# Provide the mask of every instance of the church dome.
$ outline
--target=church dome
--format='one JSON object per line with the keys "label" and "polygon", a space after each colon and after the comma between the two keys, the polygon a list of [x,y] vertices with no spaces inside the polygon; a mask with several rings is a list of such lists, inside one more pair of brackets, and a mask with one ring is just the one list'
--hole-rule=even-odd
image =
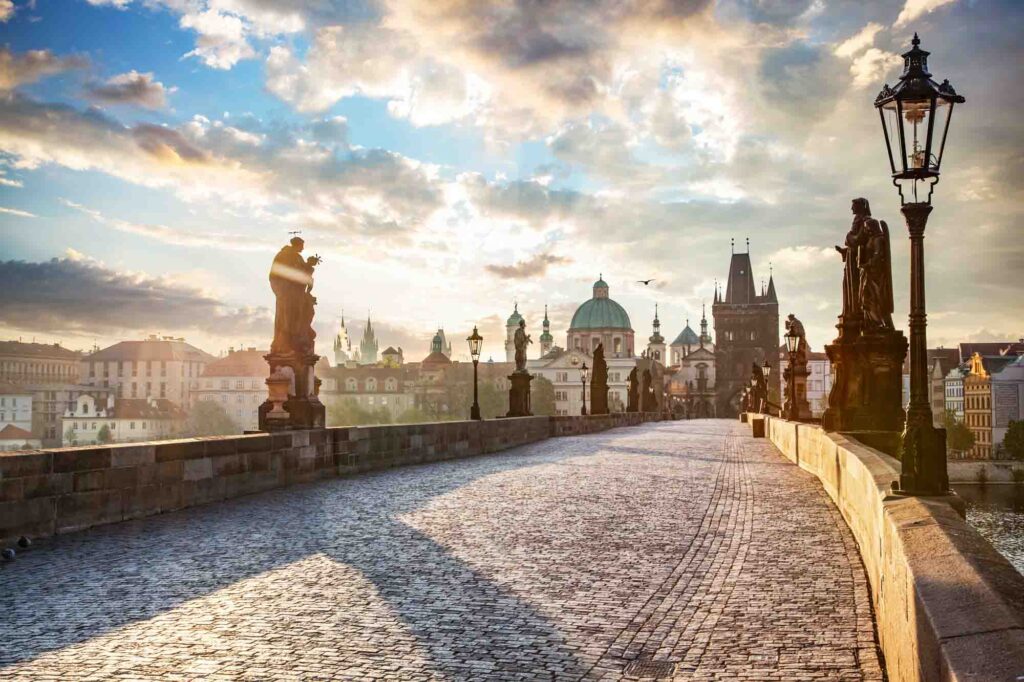
{"label": "church dome", "polygon": [[696,333],[691,328],[688,324],[680,333],[672,343],[671,346],[695,346],[700,344],[700,340]]}
{"label": "church dome", "polygon": [[514,309],[514,311],[507,320],[507,326],[518,326],[520,322],[523,318],[518,311],[518,306],[516,302]]}
{"label": "church dome", "polygon": [[573,316],[570,326],[570,331],[589,329],[619,329],[632,331],[630,320],[628,315],[623,307],[615,301],[608,297],[609,286],[601,277],[593,286],[594,297],[580,305]]}

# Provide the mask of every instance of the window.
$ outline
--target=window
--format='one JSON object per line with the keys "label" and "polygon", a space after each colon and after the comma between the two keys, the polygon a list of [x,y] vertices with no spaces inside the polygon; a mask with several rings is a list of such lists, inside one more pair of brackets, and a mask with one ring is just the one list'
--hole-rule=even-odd
{"label": "window", "polygon": [[371,377],[366,380],[366,392],[377,392],[377,382],[375,378]]}
{"label": "window", "polygon": [[240,379],[236,380],[236,389],[244,389],[244,380]]}
{"label": "window", "polygon": [[397,390],[397,381],[393,377],[389,377],[385,383],[385,390],[389,392],[393,392]]}
{"label": "window", "polygon": [[160,397],[162,398],[166,398],[166,383],[161,381],[160,386]]}
{"label": "window", "polygon": [[227,389],[230,387],[230,381],[226,379],[222,379],[220,382],[220,387],[222,390]]}
{"label": "window", "polygon": [[240,403],[244,402],[244,394],[237,394],[237,398],[236,402]]}
{"label": "window", "polygon": [[166,361],[161,360],[160,363],[160,376],[163,377],[167,376],[166,365]]}
{"label": "window", "polygon": [[348,377],[345,383],[346,391],[354,392],[358,390],[357,380],[353,377]]}
{"label": "window", "polygon": [[134,421],[130,422],[130,430],[135,430],[136,426]]}
{"label": "window", "polygon": [[150,396],[152,392],[152,386],[151,382],[146,382],[146,389],[145,394],[146,392],[146,398]]}
{"label": "window", "polygon": [[251,382],[251,388],[254,389],[259,389],[259,380],[254,378]]}
{"label": "window", "polygon": [[616,337],[613,341],[613,352],[616,354],[621,354],[622,350],[622,341],[621,337]]}

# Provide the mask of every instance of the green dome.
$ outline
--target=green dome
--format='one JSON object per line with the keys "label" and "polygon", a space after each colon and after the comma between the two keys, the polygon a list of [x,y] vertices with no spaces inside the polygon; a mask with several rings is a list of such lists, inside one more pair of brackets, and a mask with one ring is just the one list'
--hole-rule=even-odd
{"label": "green dome", "polygon": [[519,323],[523,318],[518,311],[518,307],[516,302],[514,311],[507,320],[507,326],[518,326]]}
{"label": "green dome", "polygon": [[621,305],[609,298],[592,298],[581,305],[574,314],[570,326],[570,330],[611,328],[615,329],[632,330],[631,324],[628,315]]}
{"label": "green dome", "polygon": [[680,333],[671,345],[676,346],[696,346],[700,344],[700,340],[696,333],[687,325]]}

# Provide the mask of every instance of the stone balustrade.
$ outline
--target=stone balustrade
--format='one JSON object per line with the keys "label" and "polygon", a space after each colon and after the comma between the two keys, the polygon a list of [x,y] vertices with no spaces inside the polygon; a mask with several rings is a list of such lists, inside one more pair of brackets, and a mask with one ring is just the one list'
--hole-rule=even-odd
{"label": "stone balustrade", "polygon": [[880,640],[890,681],[981,680],[1012,680],[1024,677],[1024,577],[963,519],[949,498],[909,497],[892,494],[892,483],[899,480],[900,461],[842,434],[825,432],[818,426],[751,414],[747,419],[752,425],[764,420],[767,436],[787,458],[818,477],[854,534],[869,578]]}
{"label": "stone balustrade", "polygon": [[659,413],[621,413],[600,416],[540,417],[360,427],[340,427],[315,430],[188,439],[157,442],[0,453],[0,544],[8,544],[23,535],[36,538],[152,515],[294,484],[401,466],[480,455],[557,436],[576,435],[661,419]]}

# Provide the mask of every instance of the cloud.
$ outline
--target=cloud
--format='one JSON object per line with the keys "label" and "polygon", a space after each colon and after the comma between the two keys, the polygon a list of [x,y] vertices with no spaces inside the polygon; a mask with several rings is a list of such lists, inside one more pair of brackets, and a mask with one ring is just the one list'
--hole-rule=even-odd
{"label": "cloud", "polygon": [[856,34],[847,39],[841,43],[835,48],[834,53],[836,56],[844,58],[851,58],[858,53],[873,45],[875,37],[884,27],[880,23],[871,22],[866,25]]}
{"label": "cloud", "polygon": [[133,70],[113,77],[104,82],[93,84],[86,88],[86,93],[89,98],[107,104],[129,104],[148,109],[160,109],[165,107],[167,94],[175,91],[174,88],[167,89],[160,81],[155,81],[152,73],[141,73]]}
{"label": "cloud", "polygon": [[0,91],[11,90],[21,85],[29,84],[46,77],[70,70],[84,68],[88,62],[82,57],[74,55],[62,57],[58,57],[48,50],[32,50],[22,53],[14,53],[9,49],[4,47],[0,49]]}
{"label": "cloud", "polygon": [[485,270],[504,279],[525,279],[544,276],[550,266],[570,262],[569,259],[552,254],[538,254],[526,260],[519,261],[512,265],[503,265],[489,264],[485,266]]}
{"label": "cloud", "polygon": [[180,24],[182,28],[195,30],[198,35],[195,48],[184,56],[189,57],[196,57],[212,68],[224,70],[230,69],[239,61],[255,57],[256,53],[246,38],[247,31],[245,23],[240,17],[213,9],[208,9],[204,11],[188,12],[181,17]]}
{"label": "cloud", "polygon": [[38,216],[32,213],[26,211],[4,207],[0,207],[0,213],[2,213],[19,217],[30,218],[37,218]]}
{"label": "cloud", "polygon": [[159,329],[169,332],[193,330],[226,336],[268,336],[272,327],[270,312],[261,308],[232,308],[202,291],[179,284],[167,279],[112,269],[97,261],[72,253],[66,257],[43,262],[0,261],[0,287],[7,293],[0,302],[0,326],[29,332],[78,334],[98,330],[108,334]]}
{"label": "cloud", "polygon": [[893,25],[894,28],[900,28],[906,25],[924,15],[930,13],[943,6],[950,4],[956,0],[906,0],[905,4]]}
{"label": "cloud", "polygon": [[0,0],[0,23],[4,23],[12,18],[16,10],[13,0]]}

